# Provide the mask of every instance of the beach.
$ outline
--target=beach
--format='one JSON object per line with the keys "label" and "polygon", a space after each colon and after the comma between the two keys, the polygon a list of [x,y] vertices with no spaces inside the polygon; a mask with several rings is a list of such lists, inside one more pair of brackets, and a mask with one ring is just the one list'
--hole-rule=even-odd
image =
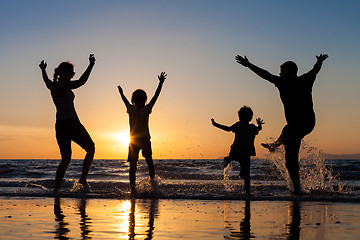
{"label": "beach", "polygon": [[97,199],[75,198],[37,198],[15,197],[0,197],[0,204],[1,213],[0,220],[0,239],[161,239],[274,239],[359,239],[360,233],[360,203],[321,202],[305,201],[301,202],[293,201],[253,201],[231,200],[141,199]]}
{"label": "beach", "polygon": [[[251,167],[251,196],[245,195],[243,181],[238,177],[239,167],[237,163],[233,163],[226,169],[221,168],[222,160],[217,159],[199,160],[194,159],[174,160],[155,160],[157,175],[155,184],[149,180],[145,161],[140,160],[137,175],[137,195],[129,194],[128,163],[124,160],[95,160],[88,177],[90,188],[87,192],[76,188],[82,160],[73,160],[68,170],[60,193],[53,192],[55,170],[59,160],[0,160],[0,239],[174,239],[344,239],[360,239],[360,201],[359,160],[324,161],[320,158],[309,168],[305,166],[310,163],[304,157],[302,161],[305,171],[303,177],[303,188],[307,191],[305,195],[297,196],[292,195],[286,175],[282,176],[278,166],[270,160],[253,160]],[[319,175],[320,170],[327,175]]]}
{"label": "beach", "polygon": [[360,1],[153,1],[149,0],[129,1],[39,1],[1,1],[0,28],[2,32],[0,66],[0,240],[85,239],[169,240],[176,239],[216,240],[265,239],[314,240],[360,239],[360,130],[359,126],[360,76],[358,49],[360,34],[358,29]]}

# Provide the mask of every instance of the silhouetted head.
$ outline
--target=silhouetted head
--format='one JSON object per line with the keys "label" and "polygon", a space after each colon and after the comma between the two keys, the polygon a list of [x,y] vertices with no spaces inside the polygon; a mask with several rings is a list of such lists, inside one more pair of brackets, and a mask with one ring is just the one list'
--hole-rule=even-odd
{"label": "silhouetted head", "polygon": [[241,107],[239,111],[238,110],[239,119],[245,121],[250,122],[252,120],[253,116],[253,112],[251,108],[244,105],[245,106]]}
{"label": "silhouetted head", "polygon": [[58,67],[54,69],[54,73],[53,78],[54,82],[60,80],[71,80],[71,79],[74,75],[75,74],[74,69],[74,65],[69,62],[62,62]]}
{"label": "silhouetted head", "polygon": [[144,106],[147,100],[147,95],[145,91],[141,89],[138,89],[133,92],[131,100],[132,104],[134,104],[136,106]]}
{"label": "silhouetted head", "polygon": [[284,63],[280,66],[280,76],[296,76],[297,74],[298,68],[295,62],[291,61],[288,61]]}

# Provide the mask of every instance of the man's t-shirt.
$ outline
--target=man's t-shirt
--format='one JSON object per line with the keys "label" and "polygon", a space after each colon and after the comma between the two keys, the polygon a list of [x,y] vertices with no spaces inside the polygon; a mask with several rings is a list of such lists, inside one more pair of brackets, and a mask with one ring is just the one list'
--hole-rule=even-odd
{"label": "man's t-shirt", "polygon": [[312,92],[312,88],[317,74],[313,71],[311,71],[298,77],[290,78],[278,77],[273,81],[272,81],[279,91],[281,100],[284,106],[284,111],[287,122],[290,124],[308,121],[315,119],[315,115],[313,107]]}

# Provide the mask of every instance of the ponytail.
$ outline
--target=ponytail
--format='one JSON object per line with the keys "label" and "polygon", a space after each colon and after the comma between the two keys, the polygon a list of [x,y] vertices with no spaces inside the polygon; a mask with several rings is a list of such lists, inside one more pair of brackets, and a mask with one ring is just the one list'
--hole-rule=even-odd
{"label": "ponytail", "polygon": [[57,82],[59,76],[59,72],[58,68],[55,68],[54,71],[53,78],[53,82]]}
{"label": "ponytail", "polygon": [[62,62],[58,67],[54,69],[53,81],[56,82],[57,82],[60,76],[66,71],[73,71],[74,67],[70,62]]}

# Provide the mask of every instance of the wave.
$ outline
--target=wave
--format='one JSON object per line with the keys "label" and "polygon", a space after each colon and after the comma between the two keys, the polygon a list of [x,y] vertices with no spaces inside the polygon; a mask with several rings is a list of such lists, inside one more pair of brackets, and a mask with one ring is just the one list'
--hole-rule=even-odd
{"label": "wave", "polygon": [[[188,159],[181,160],[177,159],[154,160],[157,176],[157,180],[155,185],[149,181],[147,166],[144,160],[139,161],[137,173],[138,191],[136,197],[141,198],[149,197],[175,199],[241,199],[264,200],[286,200],[293,199],[321,201],[355,201],[360,202],[360,160],[326,160],[321,151],[303,142],[300,154],[301,176],[302,185],[306,193],[304,196],[292,196],[291,191],[291,186],[284,163],[283,148],[273,154],[266,154],[260,159],[252,159],[251,164],[251,196],[245,195],[243,183],[238,174],[240,169],[238,162],[232,163],[224,170],[221,159],[204,159],[200,160]],[[93,162],[88,178],[90,189],[86,191],[78,190],[73,192],[74,186],[81,173],[82,160],[73,160],[67,170],[60,195],[67,197],[111,198],[130,198],[128,177],[129,165],[125,160],[104,160],[98,159]],[[0,163],[0,196],[11,196],[50,197],[55,196],[53,191],[55,172],[60,160],[10,160],[2,159]]]}

